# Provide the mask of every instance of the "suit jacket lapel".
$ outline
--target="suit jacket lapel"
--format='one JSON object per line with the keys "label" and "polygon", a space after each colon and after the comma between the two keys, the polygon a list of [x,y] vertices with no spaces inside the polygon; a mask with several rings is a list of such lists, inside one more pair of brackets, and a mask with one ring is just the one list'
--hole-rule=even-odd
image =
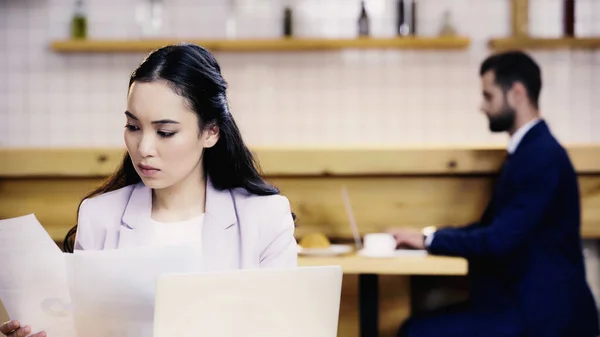
{"label": "suit jacket lapel", "polygon": [[119,241],[118,248],[124,248],[147,245],[151,243],[154,235],[154,229],[151,223],[152,195],[152,190],[142,183],[138,183],[135,187],[131,194],[122,218],[122,225],[119,234]]}
{"label": "suit jacket lapel", "polygon": [[209,178],[207,178],[206,197],[206,201],[205,214],[206,212],[205,228],[212,230],[224,230],[236,223],[236,211],[233,198],[229,190],[220,190],[216,189]]}
{"label": "suit jacket lapel", "polygon": [[[237,263],[239,255],[237,250],[238,246],[238,232],[234,230],[237,219],[235,204],[230,190],[216,190],[209,177],[207,179],[205,217],[203,231],[203,262],[206,269],[210,270],[214,270],[226,267],[231,267],[231,264]],[[235,246],[226,245],[231,242],[235,242]]]}
{"label": "suit jacket lapel", "polygon": [[550,134],[549,128],[546,122],[542,118],[538,123],[531,128],[523,137],[520,143],[515,150],[512,156],[513,157],[519,153],[522,149],[527,147],[531,142],[540,137]]}

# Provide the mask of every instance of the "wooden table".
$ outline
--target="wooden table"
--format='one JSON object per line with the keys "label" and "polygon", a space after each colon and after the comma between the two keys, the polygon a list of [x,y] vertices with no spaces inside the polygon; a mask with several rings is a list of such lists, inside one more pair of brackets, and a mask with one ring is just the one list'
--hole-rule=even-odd
{"label": "wooden table", "polygon": [[465,259],[452,257],[432,256],[433,255],[421,256],[408,256],[389,258],[372,258],[362,257],[354,254],[335,257],[315,257],[299,256],[299,265],[304,266],[338,265],[341,266],[345,274],[378,274],[401,275],[466,275],[467,271],[467,263]]}
{"label": "wooden table", "polygon": [[[358,274],[359,280],[359,295],[360,337],[377,337],[379,333],[379,275],[385,274],[390,275],[466,275],[468,267],[467,261],[461,258],[434,256],[430,255],[422,256],[408,256],[389,258],[367,258],[353,254],[334,257],[315,257],[299,256],[299,266],[312,266],[339,265],[345,274]],[[411,292],[407,288],[407,293]]]}

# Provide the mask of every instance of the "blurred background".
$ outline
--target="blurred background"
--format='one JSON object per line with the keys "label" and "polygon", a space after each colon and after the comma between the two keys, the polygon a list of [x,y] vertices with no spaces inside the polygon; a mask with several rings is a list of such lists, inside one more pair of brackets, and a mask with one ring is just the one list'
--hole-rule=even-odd
{"label": "blurred background", "polygon": [[[416,15],[416,35],[425,37],[438,36],[443,29],[447,17],[457,34],[471,40],[469,46],[446,50],[433,45],[428,50],[402,49],[348,49],[305,51],[286,53],[259,50],[242,53],[215,52],[230,86],[229,96],[234,114],[248,143],[254,146],[307,146],[469,144],[505,144],[506,135],[490,135],[485,117],[478,110],[480,95],[478,65],[491,51],[487,43],[492,39],[511,36],[511,0],[419,0]],[[52,41],[69,39],[76,3],[71,0],[0,0],[0,111],[3,122],[0,126],[0,147],[84,147],[121,146],[128,76],[145,54],[120,52],[66,53],[49,48]],[[284,33],[284,6],[292,8],[294,38],[355,38],[362,4],[357,0],[85,0],[82,7],[87,25],[87,40],[130,40],[156,38],[188,40],[207,39],[279,39]],[[543,68],[542,112],[561,141],[569,143],[599,142],[600,118],[594,112],[600,104],[600,52],[587,49],[552,48],[531,51]],[[529,33],[536,37],[563,37],[562,11],[564,0],[530,0],[529,5]],[[367,0],[366,5],[372,38],[396,37],[396,0]],[[576,0],[575,34],[580,37],[600,36],[600,1]],[[145,16],[153,6],[158,7],[155,19]]]}
{"label": "blurred background", "polygon": [[[34,212],[58,244],[74,222],[78,201],[114,169],[122,154],[125,105],[129,74],[149,51],[165,44],[186,41],[200,44],[213,51],[229,84],[230,108],[249,146],[257,150],[263,167],[288,197],[301,223],[297,237],[313,232],[324,233],[332,242],[352,239],[339,188],[348,185],[361,235],[395,225],[462,224],[477,218],[484,207],[494,173],[501,162],[508,136],[489,132],[487,118],[478,110],[481,99],[479,64],[495,50],[526,49],[542,66],[543,85],[540,108],[555,135],[572,153],[582,188],[584,251],[590,285],[600,304],[600,265],[597,241],[600,236],[600,21],[600,0],[403,0],[404,15],[399,16],[399,0],[63,0],[0,0],[0,219]],[[434,270],[429,275],[380,278],[380,332],[390,336],[412,309],[454,296],[430,291],[431,286],[462,284],[462,279],[438,277]],[[359,279],[349,275],[345,280],[339,336],[358,336]]]}

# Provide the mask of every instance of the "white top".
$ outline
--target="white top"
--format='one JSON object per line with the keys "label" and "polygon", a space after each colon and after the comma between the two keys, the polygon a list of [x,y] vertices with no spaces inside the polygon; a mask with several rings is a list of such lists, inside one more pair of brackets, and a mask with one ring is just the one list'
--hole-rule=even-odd
{"label": "white top", "polygon": [[153,220],[151,220],[154,227],[154,245],[159,246],[176,245],[194,243],[200,243],[202,239],[202,231],[204,220],[204,214],[184,221],[176,222],[160,222]]}
{"label": "white top", "polygon": [[534,118],[534,119],[530,121],[517,130],[511,137],[509,141],[507,149],[508,153],[512,154],[517,148],[519,144],[523,138],[531,128],[537,124],[540,120],[539,118]]}

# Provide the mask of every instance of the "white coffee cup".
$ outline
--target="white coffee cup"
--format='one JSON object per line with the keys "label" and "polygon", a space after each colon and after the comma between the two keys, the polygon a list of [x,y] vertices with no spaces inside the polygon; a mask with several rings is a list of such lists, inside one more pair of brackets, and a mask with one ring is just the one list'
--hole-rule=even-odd
{"label": "white coffee cup", "polygon": [[391,254],[395,252],[397,245],[395,238],[392,234],[382,233],[369,233],[364,236],[363,243],[363,248],[365,252],[380,255]]}

